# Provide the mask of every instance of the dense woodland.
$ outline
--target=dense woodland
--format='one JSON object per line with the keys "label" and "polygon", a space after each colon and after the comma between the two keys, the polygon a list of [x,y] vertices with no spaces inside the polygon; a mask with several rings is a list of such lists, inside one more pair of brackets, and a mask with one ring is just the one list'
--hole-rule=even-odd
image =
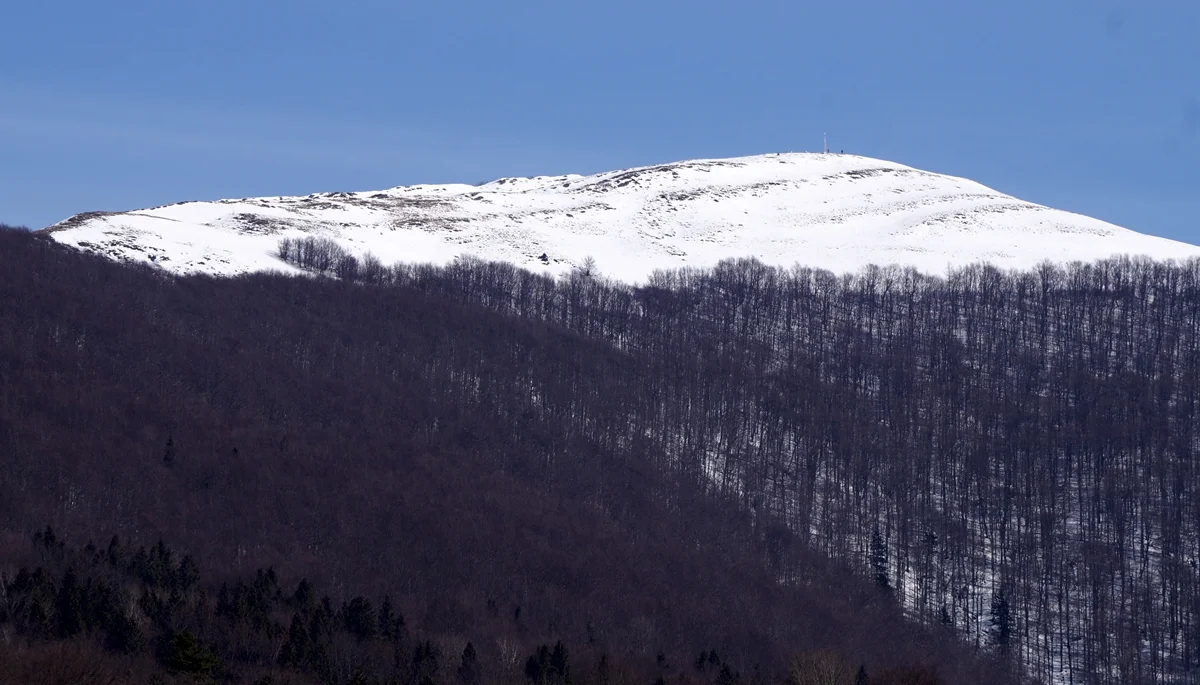
{"label": "dense woodland", "polygon": [[[674,470],[653,433],[604,435],[594,425],[610,425],[639,403],[645,378],[668,373],[669,364],[548,323],[501,313],[464,299],[400,287],[368,287],[347,281],[262,275],[235,279],[175,278],[152,268],[118,265],[22,232],[0,231],[0,566],[7,602],[37,586],[37,630],[11,610],[0,626],[0,661],[64,663],[53,648],[113,659],[104,619],[65,640],[50,610],[73,566],[77,585],[103,582],[145,639],[140,649],[105,668],[150,675],[172,663],[161,658],[163,639],[187,632],[222,662],[212,677],[249,684],[281,667],[294,609],[284,601],[307,578],[335,612],[358,596],[377,608],[387,596],[409,632],[439,655],[435,685],[451,683],[467,641],[477,650],[482,682],[528,682],[527,660],[561,642],[569,652],[576,683],[706,683],[779,682],[798,659],[825,665],[831,652],[883,684],[889,669],[914,667],[912,683],[931,665],[946,683],[1010,683],[1004,668],[939,627],[919,628],[858,568],[786,541],[784,523],[758,516],[714,490],[707,475]],[[115,535],[126,560],[164,540],[177,564],[189,556],[201,575],[165,624],[141,598],[148,592],[173,605],[172,590],[145,583],[83,548],[85,560],[58,562],[28,548],[32,534],[49,526],[71,546],[105,551]],[[222,586],[250,585],[270,567],[283,591],[261,633],[230,641],[215,614]],[[350,650],[327,671],[301,669],[298,676],[346,684],[363,662]],[[365,682],[391,682],[405,672],[364,668]],[[413,653],[392,651],[391,669],[407,668]],[[587,405],[583,425],[570,417]],[[779,583],[781,563],[792,579]]]}
{"label": "dense woodland", "polygon": [[[390,269],[349,256],[328,240],[281,241],[279,257],[305,270],[366,283],[387,283],[482,304],[494,310],[556,325],[664,363],[662,374],[647,378],[625,417],[601,429],[608,436],[630,426],[626,446],[652,436],[656,454],[682,473],[703,473],[722,498],[739,498],[746,511],[784,524],[790,541],[841,560],[859,560],[912,615],[950,628],[976,646],[989,647],[1039,677],[1066,681],[1167,682],[1200,678],[1200,484],[1192,462],[1200,446],[1197,405],[1200,400],[1200,261],[1173,265],[1125,259],[1007,273],[981,265],[932,279],[910,270],[872,268],[842,278],[821,270],[771,268],[752,261],[729,261],[715,269],[660,272],[640,289],[601,281],[583,269],[559,282],[503,265],[464,260],[444,270],[401,265]],[[790,582],[787,564],[780,564],[782,582]]]}
{"label": "dense woodland", "polygon": [[[319,276],[180,277],[82,255],[36,235],[0,230],[0,569],[6,601],[40,591],[41,614],[0,613],[0,657],[33,664],[53,649],[69,649],[126,673],[191,677],[178,656],[213,678],[453,682],[470,641],[484,682],[556,682],[568,653],[575,682],[813,682],[931,682],[930,665],[945,683],[1010,683],[1009,668],[1042,680],[1082,683],[1200,682],[1200,509],[1193,469],[1200,346],[1200,267],[1123,260],[1010,274],[979,266],[939,279],[883,268],[848,276],[741,261],[657,275],[640,287],[610,283],[583,269],[561,280],[470,259],[442,268],[354,260],[321,240],[283,243],[280,257]],[[307,577],[325,620],[345,631],[355,598],[405,617],[405,647],[330,630],[327,665],[286,658],[299,586]],[[120,612],[65,632],[50,597],[88,582],[104,583]],[[129,561],[162,538],[204,573],[184,591],[155,585]],[[253,587],[264,578],[277,585],[257,629],[230,627],[220,588]],[[115,563],[104,545],[48,553],[45,526],[72,540],[119,541]],[[107,634],[116,614],[139,629],[145,640],[126,655]],[[416,677],[413,663],[427,646],[440,667]],[[804,679],[834,664],[832,680]]]}

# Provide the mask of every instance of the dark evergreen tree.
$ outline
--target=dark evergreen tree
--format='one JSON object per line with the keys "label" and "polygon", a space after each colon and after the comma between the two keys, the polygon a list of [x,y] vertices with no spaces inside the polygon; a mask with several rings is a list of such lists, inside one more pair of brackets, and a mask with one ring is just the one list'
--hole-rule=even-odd
{"label": "dark evergreen tree", "polygon": [[119,536],[113,535],[105,551],[105,560],[110,566],[119,567],[124,563],[124,549],[121,544]]}
{"label": "dark evergreen tree", "polygon": [[892,590],[889,569],[887,547],[877,527],[872,532],[870,543],[870,563],[877,586],[886,590]]}
{"label": "dark evergreen tree", "polygon": [[82,589],[78,586],[78,578],[73,568],[67,570],[60,584],[55,605],[55,613],[58,636],[65,638],[74,636],[84,631],[85,627],[83,613]]}
{"label": "dark evergreen tree", "polygon": [[601,655],[597,663],[596,672],[596,680],[599,685],[609,685],[612,681],[612,671],[608,655],[606,653]]}
{"label": "dark evergreen tree", "polygon": [[299,613],[293,615],[286,642],[281,647],[278,659],[279,664],[284,667],[301,668],[308,664],[309,659],[312,649],[312,638]]}
{"label": "dark evergreen tree", "polygon": [[239,612],[234,600],[234,596],[227,583],[222,583],[218,593],[215,610],[217,615],[221,617],[232,618],[237,618]]}
{"label": "dark evergreen tree", "polygon": [[427,681],[436,682],[439,668],[438,656],[430,641],[416,644],[411,662],[412,682],[419,684]]}
{"label": "dark evergreen tree", "polygon": [[539,685],[543,682],[543,667],[535,654],[527,658],[524,667],[524,673],[527,679]]}
{"label": "dark evergreen tree", "polygon": [[570,685],[571,677],[569,658],[569,653],[565,645],[559,640],[552,649],[546,645],[539,646],[535,653],[526,660],[525,669],[525,674],[528,679],[538,684],[555,685]]}
{"label": "dark evergreen tree", "polygon": [[105,622],[105,634],[104,643],[106,648],[112,651],[125,654],[132,654],[138,652],[146,646],[146,638],[136,621],[115,606]]}
{"label": "dark evergreen tree", "polygon": [[1007,655],[1009,651],[1013,625],[1011,610],[1007,596],[1002,587],[993,593],[990,609],[990,635],[991,641],[1001,654]]}
{"label": "dark evergreen tree", "polygon": [[350,634],[361,640],[366,640],[374,637],[379,626],[378,619],[368,599],[361,597],[356,597],[343,607],[341,612],[346,629]]}
{"label": "dark evergreen tree", "polygon": [[394,609],[390,596],[385,596],[383,600],[378,614],[379,630],[379,634],[385,639],[393,641],[398,640],[404,636],[405,625],[403,615]]}
{"label": "dark evergreen tree", "polygon": [[190,676],[210,677],[220,665],[220,659],[191,632],[183,631],[167,635],[160,651],[160,660],[172,672]]}
{"label": "dark evergreen tree", "polygon": [[550,656],[550,676],[551,682],[561,685],[570,685],[571,681],[571,672],[569,658],[569,652],[566,646],[560,641],[557,641]]}
{"label": "dark evergreen tree", "polygon": [[180,592],[187,593],[197,586],[200,580],[200,576],[199,569],[194,559],[191,555],[185,555],[181,561],[176,576],[176,586]]}
{"label": "dark evergreen tree", "polygon": [[460,664],[457,671],[458,681],[465,685],[471,685],[478,682],[480,676],[478,658],[473,643],[468,642],[463,651]]}
{"label": "dark evergreen tree", "polygon": [[294,607],[301,611],[306,612],[310,610],[316,603],[316,594],[311,583],[308,579],[302,579],[298,584],[291,601]]}

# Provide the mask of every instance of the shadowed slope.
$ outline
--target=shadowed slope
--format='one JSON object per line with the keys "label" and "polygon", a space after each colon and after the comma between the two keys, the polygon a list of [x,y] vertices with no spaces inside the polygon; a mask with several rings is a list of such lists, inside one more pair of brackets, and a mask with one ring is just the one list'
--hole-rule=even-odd
{"label": "shadowed slope", "polygon": [[[0,231],[0,446],[7,467],[0,473],[0,516],[13,538],[49,522],[72,537],[102,540],[114,534],[148,542],[162,535],[220,574],[241,575],[265,565],[314,578],[333,593],[391,593],[418,627],[435,634],[599,644],[631,658],[652,658],[660,648],[679,661],[706,644],[749,671],[751,664],[777,665],[794,649],[832,645],[867,663],[935,659],[951,677],[989,679],[943,635],[915,630],[870,584],[798,546],[764,547],[769,522],[710,492],[704,477],[672,468],[653,437],[621,411],[637,404],[647,378],[664,378],[667,360],[623,351],[554,326],[498,314],[478,305],[404,288],[369,288],[341,282],[274,276],[176,279],[154,270],[124,267],[64,249],[41,237]],[[789,586],[779,586],[779,564],[787,565]]]}

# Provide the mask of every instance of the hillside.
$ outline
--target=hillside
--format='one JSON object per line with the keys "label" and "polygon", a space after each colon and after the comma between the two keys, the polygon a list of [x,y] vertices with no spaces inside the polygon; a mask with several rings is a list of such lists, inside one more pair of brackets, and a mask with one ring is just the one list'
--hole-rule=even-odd
{"label": "hillside", "polygon": [[[832,645],[869,668],[926,657],[936,662],[949,683],[985,682],[998,676],[973,659],[999,659],[1047,683],[1195,683],[1200,663],[1200,479],[1194,465],[1200,423],[1200,259],[1174,265],[1127,258],[1010,273],[976,265],[937,279],[902,269],[868,269],[851,277],[743,260],[655,275],[644,287],[606,281],[579,271],[560,279],[483,261],[367,268],[348,256],[338,260],[339,278],[176,276],[157,268],[123,266],[64,248],[43,236],[10,234],[0,249],[0,414],[0,516],[13,538],[49,523],[73,537],[164,537],[224,573],[243,574],[264,563],[313,577],[335,594],[400,592],[407,616],[452,637],[482,625],[535,642],[614,640],[634,662],[661,647],[673,663],[711,642],[745,674],[753,663],[779,665],[792,650]],[[300,269],[317,250],[299,240],[285,254]],[[488,623],[489,599],[512,610],[501,623]]]}
{"label": "hillside", "polygon": [[656,269],[712,266],[724,258],[750,257],[786,268],[798,263],[839,272],[855,271],[868,264],[914,266],[926,273],[943,274],[947,267],[986,261],[1000,267],[1029,268],[1041,261],[1089,261],[1121,254],[1180,259],[1200,255],[1200,247],[1136,233],[1101,221],[1023,201],[971,181],[853,155],[797,153],[683,162],[597,174],[501,179],[480,185],[423,185],[365,192],[332,192],[299,197],[275,197],[183,203],[127,212],[94,212],[75,216],[45,230],[58,241],[115,259],[152,263],[173,272],[227,275],[288,267],[273,256],[281,238],[328,237],[359,258],[371,253],[382,261],[447,263],[461,255],[473,255],[553,274],[566,272],[591,257],[601,273],[629,282],[642,282]]}
{"label": "hillside", "polygon": [[[173,276],[150,268],[124,266],[70,250],[35,235],[0,230],[0,522],[0,679],[15,648],[37,668],[48,640],[83,640],[81,659],[137,627],[145,639],[130,668],[147,670],[182,633],[195,634],[244,679],[284,664],[296,583],[307,577],[333,604],[304,618],[343,621],[353,597],[390,598],[414,639],[432,641],[441,664],[455,664],[467,640],[476,645],[485,682],[530,683],[512,660],[561,641],[571,649],[577,683],[730,683],[716,666],[695,667],[698,652],[715,653],[744,683],[779,682],[793,656],[831,647],[875,674],[897,664],[934,663],[948,683],[1006,683],[1005,672],[943,630],[914,623],[853,563],[840,563],[793,539],[780,518],[743,509],[740,499],[677,458],[648,399],[686,364],[687,376],[726,377],[730,362],[623,348],[556,323],[496,310],[454,292],[465,272],[432,273],[424,286],[366,287],[349,282],[259,274],[230,279]],[[329,625],[312,636],[327,656],[314,672],[323,682],[345,685],[358,667],[376,666],[365,683],[389,683],[415,660],[413,643],[362,642]],[[34,549],[22,541],[49,524],[71,547],[59,555],[42,535]],[[254,588],[244,608],[222,609],[222,586]],[[173,552],[174,565],[135,561],[161,539]],[[259,582],[266,567],[274,567],[284,594]],[[541,280],[545,303],[559,302],[552,280]],[[459,683],[445,666],[431,683]],[[497,274],[482,267],[474,275],[487,281]],[[599,670],[604,656],[619,679]]]}

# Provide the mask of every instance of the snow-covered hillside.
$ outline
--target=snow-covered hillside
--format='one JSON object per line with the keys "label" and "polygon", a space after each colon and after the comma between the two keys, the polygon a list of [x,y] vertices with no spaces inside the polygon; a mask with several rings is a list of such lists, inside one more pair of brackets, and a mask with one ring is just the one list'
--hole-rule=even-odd
{"label": "snow-covered hillside", "polygon": [[1133,232],[1098,220],[1022,201],[971,181],[853,155],[796,153],[674,163],[592,175],[501,179],[481,185],[420,185],[379,191],[184,203],[123,213],[81,213],[46,229],[56,240],[117,259],[148,261],[177,273],[202,272],[226,275],[262,269],[291,269],[273,255],[281,237],[328,236],[356,255],[371,253],[384,262],[447,262],[464,253],[561,274],[592,256],[600,272],[627,281],[641,281],[655,269],[711,265],[724,258],[750,256],[775,265],[805,264],[839,272],[855,270],[869,263],[912,265],[925,272],[942,273],[948,266],[985,261],[1004,267],[1028,267],[1040,261],[1092,260],[1118,254],[1146,255],[1158,259],[1200,256],[1200,247]]}

